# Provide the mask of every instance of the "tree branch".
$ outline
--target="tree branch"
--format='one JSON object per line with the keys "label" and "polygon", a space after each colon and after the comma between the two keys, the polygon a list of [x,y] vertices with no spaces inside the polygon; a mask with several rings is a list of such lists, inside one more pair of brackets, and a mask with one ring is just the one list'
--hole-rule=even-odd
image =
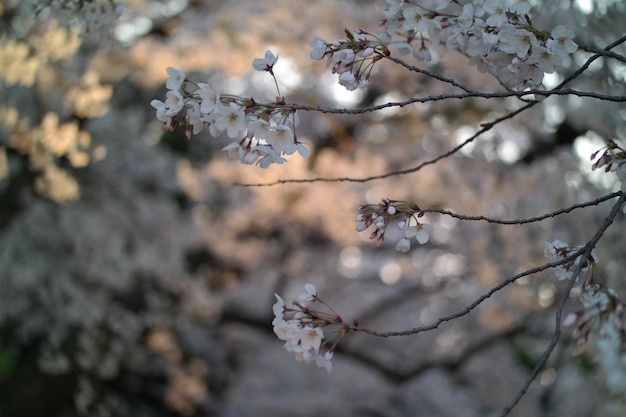
{"label": "tree branch", "polygon": [[539,216],[523,219],[506,220],[491,218],[484,216],[470,216],[458,214],[447,210],[433,208],[416,210],[417,212],[424,213],[436,213],[456,218],[460,220],[469,221],[484,221],[491,223],[506,225],[516,225],[532,223],[541,221],[547,218],[554,217],[570,212],[576,209],[597,205],[603,202],[622,195],[622,192],[615,192],[584,203],[580,203]]}
{"label": "tree branch", "polygon": [[468,314],[478,306],[497,292],[523,277],[535,274],[542,271],[564,264],[578,257],[584,250],[584,248],[574,252],[563,259],[532,268],[508,278],[481,296],[463,310],[440,318],[434,323],[427,326],[423,326],[401,331],[397,331],[383,332],[356,326],[352,326],[350,330],[368,334],[373,336],[386,338],[388,337],[407,336],[437,329],[441,324],[464,316]]}

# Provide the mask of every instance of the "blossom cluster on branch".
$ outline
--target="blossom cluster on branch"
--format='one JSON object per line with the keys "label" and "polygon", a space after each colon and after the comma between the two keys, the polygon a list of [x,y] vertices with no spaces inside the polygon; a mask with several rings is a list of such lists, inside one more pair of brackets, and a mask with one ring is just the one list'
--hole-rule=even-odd
{"label": "blossom cluster on branch", "polygon": [[[187,137],[207,129],[213,137],[224,133],[233,141],[223,149],[231,159],[237,159],[246,164],[256,164],[265,169],[272,164],[282,164],[286,162],[284,156],[298,153],[305,158],[310,154],[304,144],[298,141],[295,129],[298,124],[298,118],[294,110],[285,105],[284,98],[278,97],[276,103],[262,104],[249,97],[236,96],[219,92],[206,83],[195,83],[187,79],[182,71],[169,67],[167,71],[169,77],[166,83],[167,90],[165,102],[158,100],[152,100],[151,104],[157,111],[156,115],[158,120],[164,123],[164,131],[170,131],[179,125],[185,126]],[[253,68],[259,71],[266,71],[274,77],[273,68],[278,58],[271,51],[267,51],[264,58],[258,58],[253,61]]]}
{"label": "blossom cluster on branch", "polygon": [[569,314],[563,321],[563,326],[575,326],[573,335],[579,346],[584,345],[589,339],[593,332],[598,353],[597,360],[605,373],[609,389],[614,393],[626,393],[626,325],[625,306],[615,291],[601,283],[593,274],[590,279],[586,280],[581,286],[573,289],[570,296],[579,298],[582,308]]}
{"label": "blossom cluster on branch", "polygon": [[399,230],[403,231],[403,236],[396,244],[395,249],[401,252],[407,252],[411,246],[411,239],[415,238],[419,244],[425,244],[429,239],[429,234],[432,229],[430,224],[418,221],[423,215],[418,206],[405,201],[393,200],[384,197],[379,204],[375,204],[361,205],[357,207],[358,213],[356,217],[357,224],[356,229],[359,232],[364,231],[372,225],[376,226],[369,238],[375,240],[379,247],[384,240],[386,230],[391,221],[395,219],[399,219],[397,226]]}
{"label": "blossom cluster on branch", "polygon": [[[274,332],[280,340],[285,341],[284,348],[288,351],[296,354],[296,360],[308,363],[314,362],[318,367],[324,367],[329,373],[332,368],[332,357],[339,339],[347,333],[350,327],[344,324],[340,316],[333,311],[323,311],[312,308],[315,303],[328,307],[317,294],[315,286],[311,284],[306,284],[304,293],[300,294],[292,303],[291,308],[287,306],[280,295],[275,294],[276,302],[273,307],[275,317],[272,323]],[[333,325],[338,326],[338,330],[328,331],[328,327]],[[335,340],[331,341],[330,336],[334,333]],[[286,319],[286,314],[292,317]]]}
{"label": "blossom cluster on branch", "polygon": [[387,33],[400,33],[406,40],[406,44],[401,46],[408,50],[413,50],[412,42],[418,40],[422,48],[426,48],[429,42],[443,44],[448,50],[456,50],[470,57],[470,64],[475,65],[482,71],[487,71],[499,79],[507,88],[514,89],[535,88],[540,86],[545,73],[552,73],[556,65],[569,62],[570,54],[576,51],[577,46],[573,39],[574,33],[563,26],[558,26],[548,32],[533,27],[530,5],[526,2],[514,2],[499,0],[476,0],[467,2],[449,1],[414,2],[399,0],[387,0],[390,5],[385,14],[385,26]]}
{"label": "blossom cluster on branch", "polygon": [[[477,66],[480,71],[492,74],[508,89],[521,90],[540,87],[545,73],[553,73],[556,66],[569,63],[571,54],[577,50],[573,32],[560,25],[548,32],[533,27],[529,3],[497,0],[451,1],[429,1],[387,0],[388,5],[382,21],[383,30],[374,35],[358,28],[354,34],[346,30],[347,38],[329,43],[316,36],[311,42],[313,60],[328,57],[333,73],[340,73],[339,82],[349,90],[367,87],[374,64],[384,56],[390,55],[388,47],[393,44],[403,56],[411,54],[420,61],[430,61],[432,57],[430,49],[434,43],[444,45],[446,49],[461,52],[470,58],[469,64]],[[393,40],[397,34],[403,40]]]}

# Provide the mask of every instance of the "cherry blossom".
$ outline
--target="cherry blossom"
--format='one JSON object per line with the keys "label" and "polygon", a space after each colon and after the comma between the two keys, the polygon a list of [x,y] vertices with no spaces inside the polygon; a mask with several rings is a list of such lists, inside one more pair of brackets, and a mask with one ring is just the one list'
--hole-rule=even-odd
{"label": "cherry blossom", "polygon": [[277,301],[276,302],[273,306],[273,313],[274,313],[276,317],[280,317],[282,319],[284,313],[286,309],[286,306],[284,301],[280,295],[276,294],[274,294]]}
{"label": "cherry blossom", "polygon": [[[544,256],[551,262],[557,262],[565,259],[575,252],[581,250],[583,247],[578,247],[570,248],[568,244],[557,239],[552,242],[544,242]],[[554,272],[559,280],[571,279],[575,269],[581,261],[579,256],[555,267]],[[599,261],[599,259],[594,248],[591,252],[591,254],[587,261],[583,265],[582,271],[586,271],[589,264],[596,265]]]}
{"label": "cherry blossom", "polygon": [[[165,102],[153,100],[150,105],[157,110],[156,118],[162,122],[165,131],[170,131],[180,125],[185,126],[187,136],[195,135],[205,130],[215,137],[225,134],[234,141],[222,148],[230,159],[238,160],[244,164],[255,164],[262,168],[266,168],[273,164],[284,164],[287,160],[284,156],[291,155],[297,152],[303,157],[309,157],[309,152],[305,145],[296,139],[295,128],[299,122],[295,111],[281,106],[285,100],[279,96],[276,103],[268,104],[261,104],[250,98],[221,93],[206,83],[196,83],[187,79],[182,71],[170,67],[166,70],[169,76],[166,85],[168,89]],[[253,61],[253,68],[269,72],[274,79],[279,94],[278,85],[272,69],[278,58],[269,49],[263,58],[258,58]]]}
{"label": "cherry blossom", "polygon": [[166,115],[169,117],[174,117],[183,109],[185,102],[184,98],[180,92],[173,90],[166,92],[166,96],[165,107],[167,108]]}
{"label": "cherry blossom", "polygon": [[209,85],[205,83],[199,83],[198,86],[200,87],[197,94],[201,100],[200,109],[202,113],[209,114],[215,110],[219,106],[221,102],[220,94],[216,91]]}
{"label": "cherry blossom", "polygon": [[360,205],[357,209],[358,213],[355,220],[357,221],[356,229],[359,233],[374,225],[375,227],[369,238],[375,240],[379,246],[384,240],[386,229],[393,220],[398,219],[398,228],[404,232],[404,236],[395,244],[395,249],[400,252],[407,252],[411,246],[411,239],[415,238],[419,244],[423,244],[427,243],[429,239],[429,234],[432,230],[432,226],[417,220],[423,214],[416,205],[404,201],[394,200],[383,198],[380,204]]}
{"label": "cherry blossom", "polygon": [[569,61],[569,56],[577,50],[578,48],[577,44],[573,41],[574,33],[560,24],[553,29],[547,42],[547,46],[552,52],[560,57],[564,62]]}
{"label": "cherry blossom", "polygon": [[317,291],[314,285],[312,284],[306,284],[305,287],[305,292],[300,294],[298,297],[298,301],[303,305],[306,305],[311,302],[315,300],[317,296]]}
{"label": "cherry blossom", "polygon": [[576,324],[573,336],[579,346],[584,345],[593,331],[596,335],[597,359],[606,374],[607,384],[610,390],[615,393],[622,393],[626,392],[626,330],[625,306],[616,293],[599,282],[593,276],[571,294],[577,296],[582,305],[582,309],[571,313],[564,319],[563,324],[569,326]]}
{"label": "cherry blossom", "polygon": [[410,238],[414,237],[420,244],[424,244],[428,242],[429,238],[429,234],[432,230],[432,225],[417,222],[417,224],[413,226],[408,227],[405,231],[405,237]]}
{"label": "cherry blossom", "polygon": [[185,80],[185,74],[181,71],[172,67],[168,67],[166,70],[169,76],[168,80],[166,82],[166,87],[171,90],[175,91],[180,90]]}
{"label": "cherry blossom", "polygon": [[313,49],[311,53],[311,58],[315,60],[319,60],[323,58],[326,54],[328,50],[327,43],[326,41],[317,36],[315,36],[309,43]]}
{"label": "cherry blossom", "polygon": [[157,119],[162,122],[165,122],[168,126],[171,125],[171,117],[167,115],[168,109],[165,104],[161,101],[156,99],[151,101],[150,105],[157,110],[156,115]]}
{"label": "cherry blossom", "polygon": [[[372,67],[383,56],[388,54],[388,46],[393,45],[401,55],[413,54],[418,60],[428,61],[432,58],[426,43],[440,43],[450,50],[456,50],[468,56],[472,65],[477,65],[480,71],[492,73],[506,88],[521,89],[540,86],[545,73],[553,72],[555,66],[568,62],[570,55],[578,49],[573,40],[574,34],[563,26],[557,26],[550,32],[541,31],[533,26],[528,2],[513,2],[497,0],[471,2],[436,2],[436,8],[419,3],[400,1],[387,1],[389,6],[383,13],[384,34],[373,35],[360,29],[353,34],[347,31],[348,38],[329,43],[315,36],[310,44],[313,48],[311,55],[314,59],[321,59],[325,56],[330,56],[333,66],[333,72],[340,74],[339,83],[349,90],[367,87]],[[363,62],[356,66],[352,56],[360,56],[364,58],[371,57],[365,73],[362,69]],[[418,40],[422,43],[419,47],[413,47],[412,42]],[[390,40],[395,36],[400,36],[399,40]]]}
{"label": "cherry blossom", "polygon": [[230,138],[236,138],[241,136],[246,127],[245,113],[243,108],[239,105],[235,103],[231,103],[227,106],[224,106],[220,108],[215,121],[215,127],[221,131],[226,131]]}
{"label": "cherry blossom", "polygon": [[315,360],[316,366],[324,368],[329,372],[332,370],[332,363],[331,361],[333,356],[333,352],[332,351],[328,351],[323,355],[316,355]]}
{"label": "cherry blossom", "polygon": [[400,252],[406,252],[410,249],[411,245],[410,240],[409,238],[405,236],[398,241],[394,249]]}
{"label": "cherry blossom", "polygon": [[266,50],[264,58],[257,58],[253,60],[253,68],[258,71],[265,71],[273,73],[273,67],[276,63],[278,59],[278,56],[275,56],[270,50]]}
{"label": "cherry blossom", "polygon": [[594,170],[602,168],[607,172],[614,172],[622,183],[622,187],[626,182],[626,151],[613,140],[608,140],[606,147],[595,152],[591,156],[591,160],[597,159],[592,166],[593,171]]}

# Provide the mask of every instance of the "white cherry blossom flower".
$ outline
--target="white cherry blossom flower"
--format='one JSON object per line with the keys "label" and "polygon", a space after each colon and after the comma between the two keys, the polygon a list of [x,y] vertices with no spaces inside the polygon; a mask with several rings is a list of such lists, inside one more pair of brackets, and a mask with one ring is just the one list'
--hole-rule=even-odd
{"label": "white cherry blossom flower", "polygon": [[310,350],[319,351],[322,340],[324,336],[323,331],[320,327],[305,326],[300,328],[297,334],[293,338],[289,340],[291,351],[298,352],[296,351],[305,352]]}
{"label": "white cherry blossom flower", "polygon": [[287,341],[289,337],[289,333],[292,327],[291,323],[285,320],[277,318],[272,321],[273,326],[273,330],[276,335],[280,340]]}
{"label": "white cherry blossom flower", "polygon": [[272,164],[282,164],[286,162],[287,161],[276,153],[272,151],[273,152],[268,152],[261,158],[257,161],[257,164],[262,168],[267,168]]}
{"label": "white cherry blossom flower", "polygon": [[317,355],[315,358],[315,362],[316,366],[323,368],[324,368],[330,373],[332,369],[332,363],[331,361],[333,357],[333,353],[332,351],[328,351],[323,355]]}
{"label": "white cherry blossom flower", "polygon": [[283,125],[278,125],[274,126],[267,130],[266,134],[263,138],[265,139],[267,143],[275,147],[276,151],[282,151],[294,142],[293,131],[290,127]]}
{"label": "white cherry blossom flower", "polygon": [[276,294],[274,294],[275,297],[277,301],[276,302],[273,306],[273,312],[276,317],[278,317],[282,318],[284,314],[286,307],[284,301],[280,295]]}
{"label": "white cherry blossom flower", "polygon": [[170,122],[171,124],[171,117],[167,115],[167,111],[168,109],[162,101],[158,100],[155,99],[150,102],[150,105],[157,110],[156,115],[157,119],[162,122]]}
{"label": "white cherry blossom flower", "polygon": [[428,25],[428,18],[424,16],[424,9],[416,6],[408,6],[403,9],[402,13],[404,17],[403,29],[409,31],[413,31],[417,33],[423,32],[427,29]]}
{"label": "white cherry blossom flower", "polygon": [[354,62],[355,58],[355,53],[350,49],[343,49],[336,53],[333,57],[333,72],[340,74],[346,73],[351,71],[351,67]]}
{"label": "white cherry blossom flower", "polygon": [[314,301],[317,296],[317,292],[316,288],[313,284],[307,283],[305,286],[305,292],[298,295],[298,301],[303,305],[308,305],[309,303]]}
{"label": "white cherry blossom flower", "polygon": [[305,158],[309,157],[309,152],[305,145],[303,143],[299,142],[294,142],[289,145],[283,152],[287,155],[291,155],[297,152],[303,157]]}
{"label": "white cherry blossom flower", "polygon": [[563,255],[569,248],[568,244],[557,239],[552,242],[544,242],[544,255],[550,262],[554,262],[561,258],[565,257]]}
{"label": "white cherry blossom flower", "polygon": [[339,83],[344,86],[347,90],[352,91],[356,89],[358,85],[357,79],[356,79],[355,75],[350,72],[343,72],[339,77]]}
{"label": "white cherry blossom flower", "polygon": [[315,356],[315,352],[311,350],[307,350],[309,351],[303,351],[295,352],[296,354],[296,360],[297,360],[301,362],[303,361],[308,364],[309,363],[314,360]]}
{"label": "white cherry blossom flower", "polygon": [[487,26],[496,27],[502,26],[503,24],[507,23],[508,19],[506,13],[509,9],[508,1],[502,0],[485,0],[484,4],[481,7],[479,13],[488,15],[486,22]]}
{"label": "white cherry blossom flower", "polygon": [[166,100],[164,104],[167,109],[165,114],[169,117],[172,117],[178,114],[183,108],[185,103],[184,98],[180,92],[175,90],[171,90],[166,93]]}
{"label": "white cherry blossom flower", "polygon": [[408,55],[413,53],[414,52],[414,48],[413,47],[410,43],[402,41],[397,41],[399,42],[394,42],[394,46],[398,49],[398,52],[402,55]]}
{"label": "white cherry blossom flower", "polygon": [[274,55],[270,50],[266,50],[264,58],[255,58],[252,64],[254,69],[258,71],[266,71],[271,73],[273,70],[273,66],[277,63],[278,56]]}
{"label": "white cherry blossom flower", "polygon": [[[556,262],[564,259],[568,257],[573,253],[581,249],[581,247],[570,248],[568,244],[557,239],[552,242],[544,242],[544,256],[551,262]],[[571,279],[574,271],[581,261],[581,256],[576,257],[576,258],[558,266],[554,267],[554,272],[559,280]],[[588,264],[595,264],[600,262],[594,247],[591,251],[590,255],[581,271],[586,271],[588,268]]]}
{"label": "white cherry blossom flower", "polygon": [[432,55],[429,48],[426,47],[422,45],[423,46],[418,49],[414,49],[412,53],[414,57],[420,61],[425,62],[430,62],[432,59]]}
{"label": "white cherry blossom flower", "polygon": [[518,29],[511,25],[506,25],[500,33],[500,50],[509,53],[514,54],[521,58],[525,58],[527,56],[531,46],[536,45],[537,41],[536,37],[529,31],[522,29]]}
{"label": "white cherry blossom flower", "polygon": [[423,223],[418,223],[414,226],[411,226],[406,229],[404,233],[406,238],[411,238],[415,237],[415,238],[420,244],[424,244],[428,242],[429,238],[429,234],[432,230],[432,225]]}
{"label": "white cherry blossom flower", "polygon": [[243,159],[245,154],[245,150],[243,147],[239,142],[236,141],[231,143],[223,148],[222,147],[222,151],[227,152],[228,158],[232,160],[241,160]]}
{"label": "white cherry blossom flower", "polygon": [[319,60],[324,57],[328,49],[326,41],[317,36],[316,36],[310,41],[309,45],[313,47],[313,51],[311,53],[311,58],[315,60]]}
{"label": "white cherry blossom flower", "polygon": [[195,101],[191,101],[187,103],[186,108],[187,123],[192,129],[188,132],[189,136],[192,134],[197,134],[204,130],[205,126],[205,122],[202,117],[200,109],[200,105]]}
{"label": "white cherry blossom flower", "polygon": [[552,30],[550,38],[547,42],[547,46],[552,52],[560,57],[562,61],[567,62],[570,60],[569,56],[578,49],[578,45],[573,40],[575,34],[561,25],[558,25]]}
{"label": "white cherry blossom flower", "polygon": [[394,249],[400,252],[408,252],[411,246],[411,243],[409,238],[405,236],[398,241]]}
{"label": "white cherry blossom flower", "polygon": [[176,91],[180,90],[185,80],[185,75],[183,72],[172,67],[168,67],[166,70],[169,76],[168,80],[166,82],[166,87],[170,90]]}
{"label": "white cherry blossom flower", "polygon": [[202,113],[206,113],[205,114],[213,112],[220,103],[220,94],[216,91],[209,85],[205,83],[198,83],[199,88],[200,87],[196,93],[201,99],[200,109]]}
{"label": "white cherry blossom flower", "polygon": [[226,132],[230,138],[236,138],[242,135],[246,128],[246,122],[245,113],[242,107],[235,103],[230,103],[229,106],[223,106],[220,108],[214,124],[219,131],[226,131]]}
{"label": "white cherry blossom flower", "polygon": [[546,48],[541,46],[534,46],[531,54],[525,63],[527,65],[536,64],[541,71],[545,73],[550,73],[554,72],[554,65],[560,64],[561,58]]}

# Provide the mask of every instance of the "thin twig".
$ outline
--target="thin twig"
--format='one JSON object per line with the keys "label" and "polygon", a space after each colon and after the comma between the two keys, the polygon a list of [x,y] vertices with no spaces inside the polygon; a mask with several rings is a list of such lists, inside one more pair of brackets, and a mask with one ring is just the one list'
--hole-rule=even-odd
{"label": "thin twig", "polygon": [[368,334],[373,336],[386,338],[391,337],[412,335],[437,329],[441,324],[464,316],[468,314],[494,294],[507,286],[524,277],[535,274],[540,272],[566,263],[576,258],[585,250],[581,249],[560,260],[529,269],[506,279],[496,286],[492,288],[486,293],[481,296],[462,310],[447,316],[442,317],[432,324],[427,326],[423,326],[401,331],[395,331],[383,332],[357,326],[353,326],[350,330]]}
{"label": "thin twig", "polygon": [[616,197],[618,197],[623,193],[619,192],[615,192],[584,203],[580,203],[539,216],[523,219],[506,220],[491,218],[484,216],[470,216],[458,214],[447,210],[433,208],[427,209],[421,209],[417,212],[426,213],[436,213],[449,216],[466,221],[484,221],[491,223],[506,225],[518,225],[532,223],[541,221],[547,218],[555,217],[572,211],[581,208],[598,205],[598,204]]}
{"label": "thin twig", "polygon": [[[593,62],[602,56],[600,53],[597,53],[592,56],[576,71],[569,76],[564,79],[560,84],[555,87],[555,89],[560,89],[571,81],[576,78],[585,71],[586,71]],[[606,47],[603,51],[609,51],[622,43],[626,42],[626,34]]]}
{"label": "thin twig", "polygon": [[402,66],[410,71],[420,73],[445,83],[448,83],[465,91],[470,94],[481,93],[460,83],[455,80],[432,72],[409,64],[402,60],[389,55],[380,54],[379,56],[394,62]]}
{"label": "thin twig", "polygon": [[601,55],[601,56],[615,59],[621,62],[626,64],[626,58],[622,55],[612,52],[605,50],[594,48],[596,47],[579,45],[579,49],[589,52]]}
{"label": "thin twig", "polygon": [[[552,96],[571,95],[581,97],[593,98],[605,101],[618,102],[626,102],[626,96],[603,94],[594,92],[571,89],[556,88],[549,90],[534,89],[521,91],[487,92],[474,91],[462,93],[447,93],[422,97],[413,97],[403,101],[391,102],[359,108],[328,108],[317,106],[312,106],[295,103],[287,103],[281,104],[273,103],[264,105],[272,108],[279,107],[288,110],[310,111],[328,114],[361,114],[373,112],[393,107],[404,107],[412,104],[421,103],[434,102],[455,99],[462,100],[472,98],[493,99],[497,99],[513,97],[537,96],[546,97]],[[259,107],[263,104],[257,103]]]}
{"label": "thin twig", "polygon": [[539,102],[533,102],[490,122],[482,124],[482,128],[463,142],[452,149],[430,160],[428,160],[414,167],[402,170],[394,171],[378,175],[361,178],[345,177],[326,178],[320,177],[308,179],[292,179],[280,180],[270,183],[257,183],[253,184],[247,183],[234,183],[233,185],[248,187],[257,187],[272,186],[280,184],[295,183],[333,182],[352,182],[363,183],[375,180],[416,172],[429,165],[432,165],[442,160],[455,154],[465,146],[473,141],[481,135],[503,121],[514,117],[528,108]]}

